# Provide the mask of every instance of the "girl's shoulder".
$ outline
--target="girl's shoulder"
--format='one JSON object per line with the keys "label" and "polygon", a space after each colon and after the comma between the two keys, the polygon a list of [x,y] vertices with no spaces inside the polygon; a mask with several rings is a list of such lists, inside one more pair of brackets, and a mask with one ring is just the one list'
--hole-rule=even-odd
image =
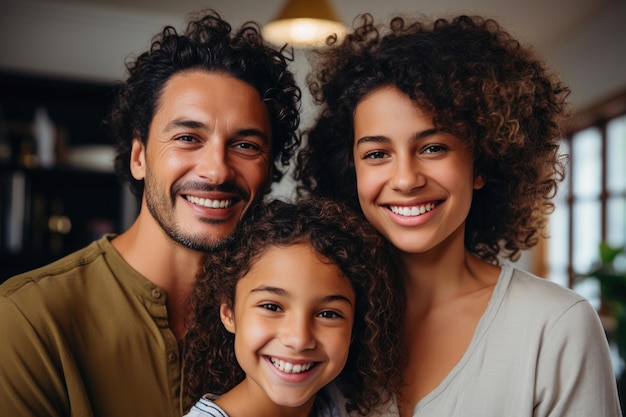
{"label": "girl's shoulder", "polygon": [[207,394],[200,399],[191,409],[184,417],[228,417],[228,414],[216,404],[212,400],[213,396]]}

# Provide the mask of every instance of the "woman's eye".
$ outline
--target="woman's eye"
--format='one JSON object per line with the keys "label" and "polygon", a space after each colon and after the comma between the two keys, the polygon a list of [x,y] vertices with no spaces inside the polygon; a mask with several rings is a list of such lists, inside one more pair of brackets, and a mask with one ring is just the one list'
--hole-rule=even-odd
{"label": "woman's eye", "polygon": [[275,304],[269,303],[264,303],[266,304],[261,304],[260,307],[261,307],[268,310],[277,312],[281,310],[279,306]]}

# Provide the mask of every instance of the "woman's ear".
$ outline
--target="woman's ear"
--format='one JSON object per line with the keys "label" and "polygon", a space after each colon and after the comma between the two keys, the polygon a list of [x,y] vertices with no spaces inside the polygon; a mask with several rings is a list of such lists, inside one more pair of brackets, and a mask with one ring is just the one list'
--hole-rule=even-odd
{"label": "woman's ear", "polygon": [[145,152],[145,147],[141,140],[135,137],[132,142],[130,157],[130,170],[132,175],[134,179],[139,181],[144,179],[146,171]]}
{"label": "woman's ear", "polygon": [[474,179],[473,188],[476,190],[483,188],[485,184],[485,181],[482,175],[476,175]]}
{"label": "woman's ear", "polygon": [[222,303],[220,306],[220,317],[223,324],[227,331],[231,333],[235,334],[235,327],[234,316],[233,311],[231,306],[226,303]]}

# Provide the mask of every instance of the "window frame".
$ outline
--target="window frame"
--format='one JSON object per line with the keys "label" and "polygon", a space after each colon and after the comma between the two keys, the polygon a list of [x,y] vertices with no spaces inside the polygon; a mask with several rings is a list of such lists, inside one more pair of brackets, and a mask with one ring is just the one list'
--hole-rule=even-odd
{"label": "window frame", "polygon": [[[600,232],[602,241],[606,241],[607,235],[608,200],[610,196],[607,186],[607,126],[612,120],[626,115],[626,89],[612,97],[573,115],[570,119],[563,123],[562,128],[567,146],[571,153],[574,138],[576,134],[594,127],[600,130],[601,142],[601,190],[596,200],[600,200],[601,212]],[[569,180],[565,183],[567,190],[566,209],[568,213],[567,266],[568,287],[573,288],[579,276],[587,271],[576,271],[574,267],[574,234],[576,226],[574,222],[574,206],[577,200],[574,191],[574,181]],[[566,175],[570,176],[572,172],[572,167],[576,162],[572,156],[566,169]],[[621,195],[626,201],[626,190]]]}

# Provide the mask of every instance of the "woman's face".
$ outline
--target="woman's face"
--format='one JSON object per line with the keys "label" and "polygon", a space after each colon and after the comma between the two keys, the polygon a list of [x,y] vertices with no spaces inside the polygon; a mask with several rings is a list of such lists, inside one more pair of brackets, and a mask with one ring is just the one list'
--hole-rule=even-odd
{"label": "woman's face", "polygon": [[436,130],[431,116],[415,105],[408,96],[394,86],[385,86],[371,92],[360,101],[356,108],[354,116],[354,145],[353,149],[359,202],[366,217],[377,229],[401,251],[407,253],[425,253],[437,247],[453,235],[463,235],[465,220],[471,206],[473,191],[484,186],[482,178],[474,176],[473,161],[471,153],[461,140],[450,134]]}

